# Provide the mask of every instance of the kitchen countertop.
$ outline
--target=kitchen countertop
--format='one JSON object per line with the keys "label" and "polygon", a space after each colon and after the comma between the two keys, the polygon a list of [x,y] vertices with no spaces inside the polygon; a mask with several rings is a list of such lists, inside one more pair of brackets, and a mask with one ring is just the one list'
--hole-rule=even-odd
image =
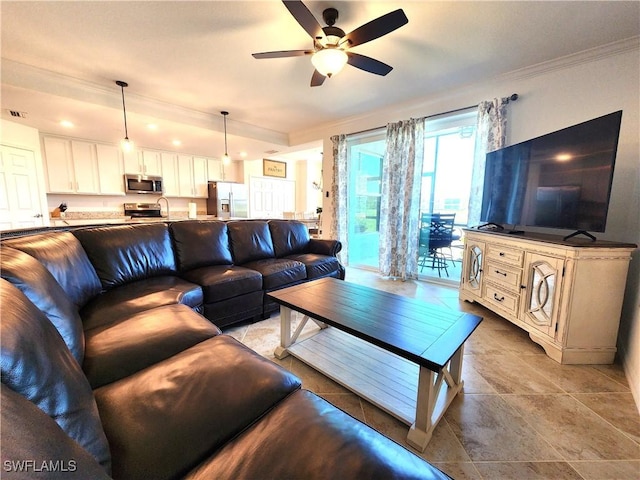
{"label": "kitchen countertop", "polygon": [[[154,223],[170,221],[181,221],[192,220],[185,216],[155,217],[139,217],[119,216],[121,217],[103,218],[105,217],[95,218],[51,218],[51,226],[71,226],[90,225],[130,223]],[[241,219],[236,217],[230,218],[219,217],[211,215],[198,215],[194,220],[230,220]]]}

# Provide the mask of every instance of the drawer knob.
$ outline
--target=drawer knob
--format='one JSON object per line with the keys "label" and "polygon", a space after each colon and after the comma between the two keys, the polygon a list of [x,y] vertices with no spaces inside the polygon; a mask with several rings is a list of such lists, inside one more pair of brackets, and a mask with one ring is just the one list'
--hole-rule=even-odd
{"label": "drawer knob", "polygon": [[506,256],[505,255],[505,253],[503,252],[499,252],[499,256],[502,257]]}
{"label": "drawer knob", "polygon": [[504,301],[505,297],[504,296],[500,297],[499,298],[495,292],[493,296],[495,298],[493,299],[500,302]]}

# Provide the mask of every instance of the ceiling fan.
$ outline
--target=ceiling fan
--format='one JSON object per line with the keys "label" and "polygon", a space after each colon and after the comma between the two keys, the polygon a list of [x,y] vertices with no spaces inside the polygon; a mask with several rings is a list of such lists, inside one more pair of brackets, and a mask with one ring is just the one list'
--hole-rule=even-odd
{"label": "ceiling fan", "polygon": [[362,70],[382,76],[386,75],[394,68],[376,59],[350,51],[351,48],[381,37],[395,30],[408,23],[408,19],[401,8],[379,17],[359,27],[347,34],[341,29],[334,26],[338,16],[338,10],[334,8],[328,8],[323,11],[323,19],[327,26],[322,27],[302,1],[289,0],[282,0],[285,6],[300,25],[313,39],[313,49],[278,51],[251,54],[257,59],[264,59],[311,55],[311,61],[315,68],[310,85],[313,87],[322,85],[326,78],[331,76],[340,71],[346,63]]}

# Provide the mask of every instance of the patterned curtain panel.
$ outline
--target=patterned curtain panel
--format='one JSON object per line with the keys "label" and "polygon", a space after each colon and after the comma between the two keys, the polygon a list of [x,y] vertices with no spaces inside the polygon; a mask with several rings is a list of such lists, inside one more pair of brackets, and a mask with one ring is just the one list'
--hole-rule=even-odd
{"label": "patterned curtain panel", "polygon": [[478,105],[478,118],[474,161],[471,184],[468,220],[468,226],[474,226],[480,224],[480,218],[485,171],[485,165],[486,153],[502,148],[506,143],[507,110],[508,98],[495,99],[482,102]]}
{"label": "patterned curtain panel", "polygon": [[380,240],[379,255],[380,271],[382,275],[399,278],[403,280],[417,278],[418,272],[418,249],[421,178],[424,152],[424,119],[412,119],[387,125],[386,150],[385,160],[383,164],[380,221]]}
{"label": "patterned curtain panel", "polygon": [[348,203],[348,192],[347,187],[348,183],[347,160],[347,139],[346,135],[337,135],[330,138],[333,144],[333,167],[331,188],[332,208],[332,219],[329,232],[330,238],[339,240],[342,244],[342,249],[338,256],[343,265],[348,265],[348,239],[347,235]]}

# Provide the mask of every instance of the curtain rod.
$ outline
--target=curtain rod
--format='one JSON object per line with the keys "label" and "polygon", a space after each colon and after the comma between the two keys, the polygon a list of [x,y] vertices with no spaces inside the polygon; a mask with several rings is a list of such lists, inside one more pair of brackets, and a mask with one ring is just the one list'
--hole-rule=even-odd
{"label": "curtain rod", "polygon": [[[424,119],[428,119],[436,117],[459,112],[472,109],[477,108],[478,104],[469,106],[455,109],[430,115],[423,117]],[[354,135],[366,133],[378,130],[387,127],[385,126],[379,126],[355,132],[350,133],[347,135]],[[503,104],[507,104],[511,101],[516,101],[518,98],[518,94],[514,93],[508,97],[502,97]]]}

